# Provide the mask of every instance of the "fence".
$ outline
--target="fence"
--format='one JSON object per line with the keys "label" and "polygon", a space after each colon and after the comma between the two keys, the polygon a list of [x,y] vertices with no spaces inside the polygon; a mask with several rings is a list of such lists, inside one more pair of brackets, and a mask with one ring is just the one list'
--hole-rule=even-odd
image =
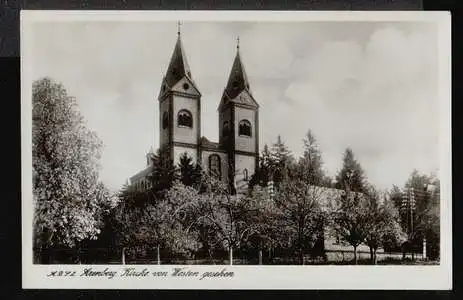
{"label": "fence", "polygon": [[[35,263],[42,264],[122,264],[122,258],[121,251],[116,249],[100,248],[93,248],[89,249],[82,249],[78,256],[76,251],[71,249],[55,249],[36,253]],[[185,265],[229,265],[228,254],[225,252],[217,253],[212,257],[181,258],[165,254],[160,256],[160,264]],[[304,255],[304,265],[345,264],[352,264],[354,258],[353,251],[345,250],[328,250],[321,256],[316,256]],[[264,252],[262,258],[262,265],[300,265],[299,258],[295,255],[286,255],[282,253],[273,256],[269,253]],[[158,263],[155,255],[148,253],[137,253],[128,251],[125,258],[125,263],[131,265],[141,264],[154,265]],[[412,261],[412,255],[408,252],[404,258],[403,253],[393,252],[378,252],[377,257],[377,263],[385,262],[393,264],[398,264],[405,260]],[[240,253],[237,251],[233,261],[233,265],[259,265],[259,259],[257,253]],[[370,251],[357,251],[357,257],[359,264],[370,264]],[[423,259],[422,254],[414,253],[414,261],[419,261]]]}

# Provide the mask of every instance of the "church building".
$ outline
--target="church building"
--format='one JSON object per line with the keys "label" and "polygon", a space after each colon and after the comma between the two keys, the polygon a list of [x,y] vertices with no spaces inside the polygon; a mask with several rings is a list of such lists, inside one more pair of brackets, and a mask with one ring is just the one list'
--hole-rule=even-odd
{"label": "church building", "polygon": [[[192,158],[195,163],[199,162],[204,170],[216,178],[226,183],[234,190],[238,191],[246,188],[251,177],[255,173],[258,166],[259,152],[259,106],[252,93],[250,85],[241,56],[238,41],[236,53],[228,79],[224,86],[222,97],[217,102],[219,137],[218,141],[213,141],[201,135],[201,92],[194,80],[193,73],[188,64],[186,54],[179,30],[177,41],[166,72],[160,86],[160,91],[157,99],[159,106],[159,142],[160,150],[167,152],[175,164],[179,163],[180,156],[185,153]],[[148,157],[146,169],[131,177],[128,184],[133,184],[141,188],[147,188],[149,184],[147,177],[153,170]]]}

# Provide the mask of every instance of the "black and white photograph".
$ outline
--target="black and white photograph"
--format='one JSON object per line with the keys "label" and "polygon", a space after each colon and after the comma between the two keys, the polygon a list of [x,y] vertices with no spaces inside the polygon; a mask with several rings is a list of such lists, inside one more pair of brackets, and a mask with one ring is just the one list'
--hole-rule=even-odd
{"label": "black and white photograph", "polygon": [[[117,276],[136,278],[152,272],[136,285],[151,288],[190,288],[196,284],[245,287],[284,286],[320,288],[355,288],[382,283],[394,287],[425,288],[432,277],[441,274],[438,287],[451,285],[450,62],[450,15],[430,12],[297,13],[247,12],[142,12],[107,13],[25,11],[21,17],[22,101],[23,237],[23,280],[34,286],[97,284],[74,281],[96,279],[117,288],[131,288]],[[69,283],[49,276],[77,270]],[[198,283],[171,280],[180,276],[199,277]],[[412,274],[421,274],[429,279],[412,278],[409,287],[404,280]],[[29,268],[43,271],[35,280]]]}

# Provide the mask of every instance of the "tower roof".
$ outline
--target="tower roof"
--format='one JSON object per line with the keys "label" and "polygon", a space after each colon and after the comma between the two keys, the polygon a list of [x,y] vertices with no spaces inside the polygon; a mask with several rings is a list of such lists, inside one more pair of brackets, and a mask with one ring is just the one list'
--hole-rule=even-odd
{"label": "tower roof", "polygon": [[165,77],[166,82],[171,88],[185,76],[193,83],[190,68],[187,61],[182,42],[180,32],[179,30],[177,40],[169,65]]}
{"label": "tower roof", "polygon": [[237,46],[237,50],[228,81],[225,91],[230,98],[232,99],[239,95],[243,90],[247,90],[250,94],[250,88],[248,78],[243,64],[241,58],[239,48],[239,43]]}
{"label": "tower roof", "polygon": [[249,106],[253,108],[258,108],[259,106],[257,102],[254,99],[252,95],[248,78],[246,73],[245,68],[240,55],[239,42],[239,38],[238,40],[237,51],[231,70],[226,87],[223,94],[221,101],[219,105],[219,111],[226,103],[231,102]]}

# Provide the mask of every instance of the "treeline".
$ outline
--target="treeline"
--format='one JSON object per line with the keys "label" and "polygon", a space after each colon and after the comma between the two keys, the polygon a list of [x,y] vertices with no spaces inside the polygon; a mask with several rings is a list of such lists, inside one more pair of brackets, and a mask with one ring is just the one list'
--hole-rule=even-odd
{"label": "treeline", "polygon": [[[112,225],[111,240],[118,243],[113,247],[124,249],[144,247],[156,249],[158,264],[162,258],[161,249],[167,257],[190,258],[214,258],[216,253],[228,252],[230,264],[232,263],[234,250],[257,256],[262,263],[262,252],[276,251],[288,257],[297,258],[298,263],[303,264],[306,256],[324,259],[323,240],[336,236],[353,247],[355,264],[357,260],[357,248],[361,243],[369,246],[372,264],[377,262],[376,254],[378,247],[406,251],[417,251],[424,236],[438,233],[438,219],[429,219],[429,213],[438,202],[434,202],[421,199],[421,214],[416,212],[414,220],[415,227],[414,232],[408,232],[407,219],[398,208],[402,206],[403,194],[395,187],[391,198],[380,192],[367,182],[363,169],[350,148],[345,150],[341,168],[334,180],[330,179],[323,169],[322,155],[313,133],[309,130],[304,141],[304,153],[296,160],[279,136],[271,147],[265,146],[260,158],[259,171],[251,178],[249,192],[232,196],[227,185],[210,177],[184,153],[177,167],[160,152],[153,156],[154,174],[150,177],[152,189],[138,190],[131,186],[125,187],[121,193],[121,203],[116,209]],[[431,183],[432,179],[414,172],[405,186],[415,185],[417,189]],[[270,180],[274,182],[274,192],[271,196],[267,187]],[[429,244],[438,247],[438,240],[428,237]],[[413,250],[408,244],[416,246]]]}
{"label": "treeline", "polygon": [[[279,136],[274,144],[265,146],[261,154],[258,172],[251,178],[249,192],[242,194],[230,194],[230,187],[210,176],[186,154],[181,157],[179,165],[175,164],[159,150],[151,159],[154,166],[149,189],[140,190],[132,186],[124,186],[118,195],[110,195],[98,179],[97,166],[89,163],[98,160],[101,144],[83,142],[95,136],[82,128],[81,118],[76,112],[74,103],[62,87],[47,78],[34,84],[34,196],[36,201],[35,228],[35,246],[38,262],[47,262],[47,250],[64,246],[76,252],[74,263],[81,261],[80,248],[106,248],[116,255],[121,263],[125,263],[127,254],[140,251],[149,252],[158,264],[169,258],[186,259],[204,259],[211,261],[226,252],[231,265],[236,252],[262,263],[263,253],[278,253],[289,258],[297,258],[297,263],[304,264],[306,256],[324,259],[323,240],[335,236],[351,246],[357,263],[357,246],[364,244],[370,247],[371,262],[376,264],[376,251],[380,247],[405,251],[418,250],[425,237],[434,259],[438,259],[439,237],[439,203],[438,192],[431,193],[422,191],[429,185],[439,186],[438,179],[414,172],[402,190],[394,186],[388,195],[382,193],[369,183],[351,148],[345,150],[340,170],[333,179],[327,176],[323,168],[322,154],[313,133],[309,130],[303,141],[304,153],[296,159]],[[403,202],[403,191],[411,187],[423,192],[411,218]],[[65,143],[69,148],[63,153],[54,146]],[[267,187],[271,180],[275,191],[270,195]],[[66,118],[80,120],[66,126]],[[55,121],[50,115],[63,117]],[[80,133],[75,136],[69,133],[74,131]],[[46,141],[50,133],[53,138]]]}

